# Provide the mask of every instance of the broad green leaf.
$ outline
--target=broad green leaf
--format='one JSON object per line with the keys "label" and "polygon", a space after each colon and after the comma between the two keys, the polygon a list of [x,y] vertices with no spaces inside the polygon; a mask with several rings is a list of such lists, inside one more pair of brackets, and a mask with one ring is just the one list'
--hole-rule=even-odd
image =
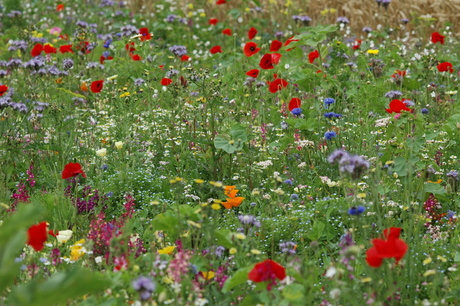
{"label": "broad green leaf", "polygon": [[228,279],[226,281],[222,289],[222,293],[227,293],[232,289],[237,286],[244,283],[248,280],[248,276],[249,272],[253,269],[254,265],[251,265],[251,266],[239,269]]}
{"label": "broad green leaf", "polygon": [[298,302],[303,300],[304,298],[304,288],[302,285],[293,283],[295,284],[292,284],[288,285],[283,289],[282,293],[283,297],[289,301],[290,302]]}

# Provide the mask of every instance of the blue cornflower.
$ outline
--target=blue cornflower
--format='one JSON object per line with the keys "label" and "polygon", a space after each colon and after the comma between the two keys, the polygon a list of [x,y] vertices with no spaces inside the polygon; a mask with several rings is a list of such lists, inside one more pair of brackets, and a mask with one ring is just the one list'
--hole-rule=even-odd
{"label": "blue cornflower", "polygon": [[429,112],[430,111],[426,108],[422,108],[421,111],[422,114],[428,114]]}
{"label": "blue cornflower", "polygon": [[328,112],[324,114],[324,117],[327,118],[331,118],[335,116],[335,113],[333,112]]}
{"label": "blue cornflower", "polygon": [[333,138],[337,136],[335,132],[333,131],[329,131],[324,134],[324,138],[327,140],[331,140]]}
{"label": "blue cornflower", "polygon": [[104,44],[103,47],[105,48],[109,48],[109,47],[113,40],[111,39],[107,39]]}
{"label": "blue cornflower", "polygon": [[302,109],[300,108],[294,108],[291,112],[293,115],[298,116],[302,114]]}
{"label": "blue cornflower", "polygon": [[359,215],[363,213],[366,209],[365,207],[360,205],[360,206],[355,207],[351,207],[348,211],[349,214],[352,215]]}
{"label": "blue cornflower", "polygon": [[335,99],[331,98],[325,98],[324,100],[324,104],[326,107],[334,103],[335,101]]}

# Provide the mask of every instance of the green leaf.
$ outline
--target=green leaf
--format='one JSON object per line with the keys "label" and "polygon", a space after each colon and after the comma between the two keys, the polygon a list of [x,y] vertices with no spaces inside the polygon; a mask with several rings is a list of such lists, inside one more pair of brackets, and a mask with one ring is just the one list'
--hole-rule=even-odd
{"label": "green leaf", "polygon": [[110,281],[100,274],[94,273],[86,270],[76,269],[69,270],[71,271],[58,272],[54,274],[46,281],[38,280],[33,280],[27,283],[14,288],[8,297],[8,304],[17,305],[17,306],[26,305],[42,306],[53,305],[64,303],[70,299],[76,299],[81,298],[86,294],[98,292],[102,291],[110,285]]}
{"label": "green leaf", "polygon": [[229,249],[230,248],[234,247],[234,245],[232,239],[232,233],[230,230],[226,229],[215,230],[215,236],[217,240],[217,244],[221,245]]}
{"label": "green leaf", "polygon": [[223,134],[217,135],[214,139],[214,145],[216,148],[221,149],[230,154],[236,152],[234,151],[242,150],[244,144],[247,140],[246,128],[238,124],[233,126],[227,134]]}
{"label": "green leaf", "polygon": [[232,289],[237,286],[244,283],[248,280],[248,276],[249,272],[253,269],[254,265],[251,265],[251,266],[239,269],[228,279],[226,281],[222,289],[222,293],[227,293]]}
{"label": "green leaf", "polygon": [[59,88],[60,87],[56,88],[56,89],[67,93],[73,96],[86,99],[86,97],[80,94],[78,94],[64,88]]}
{"label": "green leaf", "polygon": [[177,227],[179,223],[177,216],[172,212],[170,211],[166,211],[166,212],[158,215],[153,219],[152,224],[152,228],[155,230],[164,231],[168,233],[171,237],[175,237],[178,231]]}
{"label": "green leaf", "polygon": [[303,300],[304,298],[304,288],[302,285],[298,284],[292,284],[285,286],[282,292],[283,297],[289,301],[290,302],[299,302]]}

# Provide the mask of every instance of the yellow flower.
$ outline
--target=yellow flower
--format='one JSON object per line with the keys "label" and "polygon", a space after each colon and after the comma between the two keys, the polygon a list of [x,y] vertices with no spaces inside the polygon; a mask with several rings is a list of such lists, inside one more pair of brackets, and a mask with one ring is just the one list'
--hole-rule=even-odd
{"label": "yellow flower", "polygon": [[257,255],[261,254],[261,251],[260,251],[256,249],[251,249],[251,253]]}
{"label": "yellow flower", "polygon": [[237,233],[235,236],[236,238],[242,240],[246,239],[246,236],[245,235],[241,233]]}
{"label": "yellow flower", "polygon": [[197,228],[201,228],[201,224],[195,222],[191,220],[187,220],[186,222],[190,225]]}
{"label": "yellow flower", "polygon": [[230,248],[229,250],[229,254],[233,255],[237,253],[237,249],[235,248]]}
{"label": "yellow flower", "polygon": [[63,231],[58,231],[58,235],[56,237],[59,243],[64,243],[66,242],[70,239],[72,235],[72,231],[70,230],[61,230]]}
{"label": "yellow flower", "polygon": [[216,203],[215,203],[211,205],[211,208],[215,210],[219,210],[221,207],[221,205]]}
{"label": "yellow flower", "polygon": [[428,270],[422,275],[425,277],[427,277],[435,274],[436,272],[436,270],[432,269]]}
{"label": "yellow flower", "polygon": [[369,54],[377,55],[379,52],[379,50],[375,49],[371,49],[366,52]]}
{"label": "yellow flower", "polygon": [[424,261],[423,259],[423,264],[426,265],[432,262],[432,261],[431,257],[426,258]]}
{"label": "yellow flower", "polygon": [[74,261],[78,260],[78,259],[86,253],[86,248],[82,246],[85,242],[85,239],[78,240],[75,244],[70,247],[71,251],[71,260]]}
{"label": "yellow flower", "polygon": [[128,96],[130,96],[130,92],[126,92],[122,94],[118,97],[122,98]]}
{"label": "yellow flower", "polygon": [[215,274],[215,272],[211,271],[205,272],[201,271],[203,278],[205,278],[207,280],[212,280],[210,279],[214,278]]}
{"label": "yellow flower", "polygon": [[107,153],[107,149],[103,148],[101,149],[96,151],[96,155],[100,157],[105,157]]}
{"label": "yellow flower", "polygon": [[369,277],[361,279],[361,282],[364,283],[370,282],[373,280]]}
{"label": "yellow flower", "polygon": [[122,148],[124,143],[121,141],[116,141],[118,142],[114,142],[116,143],[114,144],[117,149],[121,149]]}
{"label": "yellow flower", "polygon": [[195,181],[194,179],[195,183],[199,184],[203,184],[204,182],[204,180],[200,179],[195,179]]}
{"label": "yellow flower", "polygon": [[176,246],[169,246],[167,247],[166,247],[160,250],[158,250],[156,251],[160,254],[170,254],[175,250]]}

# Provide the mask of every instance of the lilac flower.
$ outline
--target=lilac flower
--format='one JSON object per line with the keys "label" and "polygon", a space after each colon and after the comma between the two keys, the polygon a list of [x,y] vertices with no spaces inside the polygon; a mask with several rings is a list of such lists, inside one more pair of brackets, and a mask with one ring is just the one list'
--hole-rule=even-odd
{"label": "lilac flower", "polygon": [[172,23],[173,22],[179,17],[173,14],[171,14],[167,16],[164,20],[164,21]]}
{"label": "lilac flower", "polygon": [[127,37],[135,35],[139,33],[139,32],[138,28],[132,25],[127,25],[120,28],[121,34],[123,36]]}
{"label": "lilac flower", "polygon": [[40,37],[42,38],[38,37],[30,37],[30,40],[35,43],[42,43],[42,44],[46,42],[46,38]]}
{"label": "lilac flower", "polygon": [[23,66],[24,68],[38,70],[43,67],[45,66],[45,61],[43,57],[41,56],[37,56],[24,63]]}
{"label": "lilac flower", "polygon": [[403,95],[402,92],[398,91],[392,91],[394,90],[387,92],[385,95],[385,97],[392,99],[397,99],[401,97]]}
{"label": "lilac flower", "polygon": [[74,66],[74,62],[73,59],[69,58],[65,58],[64,60],[63,58],[62,64],[62,68],[65,70],[69,70]]}
{"label": "lilac flower", "polygon": [[363,27],[362,31],[368,33],[372,32],[372,28],[368,27]]}
{"label": "lilac flower", "polygon": [[174,45],[169,48],[169,51],[173,53],[175,56],[180,57],[187,54],[187,50],[186,46],[178,45]]}
{"label": "lilac flower", "polygon": [[347,152],[341,149],[335,151],[328,157],[328,161],[332,164],[337,163],[339,164],[339,171],[344,174],[349,174],[352,179],[356,179],[360,178],[363,174],[369,167],[370,163],[361,156],[357,155],[351,155]]}
{"label": "lilac flower", "polygon": [[169,78],[173,77],[179,74],[179,71],[175,69],[171,69],[166,73],[166,77]]}
{"label": "lilac flower", "polygon": [[88,23],[84,21],[77,21],[75,24],[80,27],[84,28],[88,27]]}
{"label": "lilac flower", "polygon": [[382,0],[381,3],[384,8],[387,9],[389,5],[391,2],[391,0]]}
{"label": "lilac flower", "polygon": [[0,70],[0,78],[2,78],[6,76],[7,74],[8,76],[8,71],[4,70]]}
{"label": "lilac flower", "polygon": [[8,51],[13,51],[20,50],[24,51],[27,49],[28,45],[27,41],[21,40],[10,41],[10,46],[8,47]]}
{"label": "lilac flower", "polygon": [[453,170],[449,171],[446,175],[448,177],[452,178],[457,181],[459,180],[459,175],[458,171]]}
{"label": "lilac flower", "polygon": [[338,17],[336,20],[336,22],[344,24],[349,24],[350,22],[347,17]]}
{"label": "lilac flower", "polygon": [[288,242],[282,242],[279,244],[280,250],[281,248],[281,253],[287,254],[290,255],[295,255],[296,253],[296,249],[295,251],[296,245],[295,243],[291,241],[286,241]]}
{"label": "lilac flower", "polygon": [[296,15],[292,16],[292,19],[297,22],[302,22],[304,26],[308,26],[309,24],[312,20],[309,16],[305,15],[301,16]]}
{"label": "lilac flower", "polygon": [[217,257],[221,257],[223,256],[225,251],[225,247],[221,246],[217,246],[217,247],[214,252],[214,253]]}
{"label": "lilac flower", "polygon": [[404,18],[402,20],[401,18],[401,23],[406,24],[410,21],[408,20],[410,19]]}
{"label": "lilac flower", "polygon": [[142,300],[144,301],[149,299],[156,288],[156,284],[154,283],[152,279],[144,276],[139,276],[137,279],[132,282],[132,286],[134,290],[138,291]]}
{"label": "lilac flower", "polygon": [[137,86],[143,86],[141,85],[145,84],[146,81],[145,80],[141,78],[138,78],[134,80],[134,85]]}
{"label": "lilac flower", "polygon": [[11,59],[10,61],[9,59],[7,66],[12,69],[17,68],[21,66],[22,66],[22,60],[18,59]]}
{"label": "lilac flower", "polygon": [[256,227],[260,227],[261,226],[260,223],[254,216],[250,215],[239,215],[238,218],[243,225],[247,225]]}

